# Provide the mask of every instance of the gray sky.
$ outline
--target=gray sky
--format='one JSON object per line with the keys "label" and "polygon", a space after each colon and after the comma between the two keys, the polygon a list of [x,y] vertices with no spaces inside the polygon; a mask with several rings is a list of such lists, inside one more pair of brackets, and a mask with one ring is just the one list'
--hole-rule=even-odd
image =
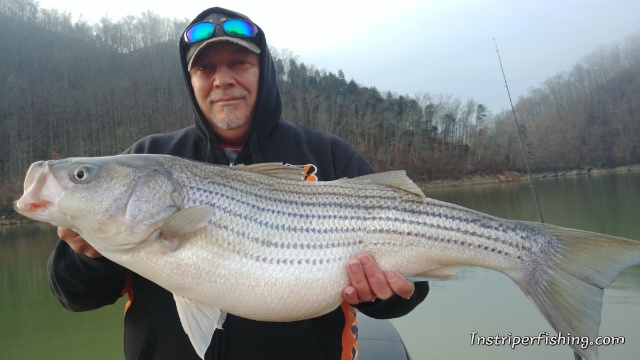
{"label": "gray sky", "polygon": [[253,0],[212,2],[196,0],[175,2],[143,0],[114,0],[99,2],[80,0],[40,0],[40,6],[70,12],[76,20],[79,16],[94,24],[104,15],[116,20],[128,15],[138,15],[148,10],[165,17],[191,19],[204,9],[217,5],[244,13],[264,29],[269,45],[290,49],[301,61],[335,73],[342,68],[348,81],[352,78],[362,86],[375,86],[382,92],[389,90],[400,95],[412,96],[418,93],[443,94],[464,99],[471,98],[486,105],[495,113],[510,108],[493,41],[497,42],[514,103],[532,87],[537,87],[548,78],[562,71],[566,71],[600,45],[620,42],[630,35],[640,32],[640,0],[439,0],[419,1],[395,0],[383,3],[368,1],[328,0],[310,2]]}

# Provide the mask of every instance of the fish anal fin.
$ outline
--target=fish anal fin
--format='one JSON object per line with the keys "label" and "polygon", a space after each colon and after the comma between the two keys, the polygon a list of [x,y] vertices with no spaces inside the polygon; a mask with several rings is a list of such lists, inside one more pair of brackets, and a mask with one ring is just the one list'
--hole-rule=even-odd
{"label": "fish anal fin", "polygon": [[221,329],[227,313],[219,309],[204,305],[179,295],[174,294],[174,298],[181,323],[191,342],[198,355],[203,359],[207,350],[210,345],[213,335],[216,329]]}
{"label": "fish anal fin", "polygon": [[460,267],[456,266],[437,266],[427,271],[419,274],[417,274],[404,276],[408,281],[415,282],[437,280],[448,280],[452,278],[456,273],[460,271]]}
{"label": "fish anal fin", "polygon": [[350,182],[370,182],[381,185],[408,192],[421,197],[422,198],[426,198],[425,194],[422,191],[406,174],[405,170],[398,170],[396,171],[391,171],[366,175],[346,180]]}

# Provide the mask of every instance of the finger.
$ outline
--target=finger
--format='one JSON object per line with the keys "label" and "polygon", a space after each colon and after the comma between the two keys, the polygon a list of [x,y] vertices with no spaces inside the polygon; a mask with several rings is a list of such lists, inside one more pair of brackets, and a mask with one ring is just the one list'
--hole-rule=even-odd
{"label": "finger", "polygon": [[404,298],[409,299],[413,294],[415,290],[414,284],[408,281],[400,274],[397,271],[391,270],[385,272],[385,275],[387,282],[395,294]]}
{"label": "finger", "polygon": [[92,258],[97,258],[103,256],[96,250],[87,242],[78,233],[71,229],[67,228],[58,227],[57,231],[59,238],[67,243],[75,252],[80,253]]}
{"label": "finger", "polygon": [[70,228],[58,227],[57,230],[57,234],[59,238],[66,241],[70,239],[72,239],[78,236],[79,236],[79,234]]}
{"label": "finger", "polygon": [[363,266],[360,261],[361,260],[355,259],[351,259],[347,264],[348,273],[351,281],[351,287],[356,291],[356,295],[360,302],[375,301],[376,295],[372,290],[363,269]]}
{"label": "finger", "polygon": [[86,241],[82,240],[80,241],[76,241],[72,243],[69,243],[69,245],[75,252],[83,254],[89,257],[94,258],[101,257],[102,255],[89,244]]}
{"label": "finger", "polygon": [[89,245],[87,245],[87,246],[82,252],[82,253],[91,258],[97,258],[102,257],[101,253],[99,252]]}
{"label": "finger", "polygon": [[357,295],[356,289],[352,286],[349,286],[343,290],[343,300],[346,302],[351,305],[356,305],[360,303],[361,302]]}
{"label": "finger", "polygon": [[367,279],[368,285],[375,295],[377,297],[383,300],[387,300],[395,293],[388,283],[384,273],[378,266],[373,257],[368,254],[360,254],[358,257],[362,265],[364,273]]}

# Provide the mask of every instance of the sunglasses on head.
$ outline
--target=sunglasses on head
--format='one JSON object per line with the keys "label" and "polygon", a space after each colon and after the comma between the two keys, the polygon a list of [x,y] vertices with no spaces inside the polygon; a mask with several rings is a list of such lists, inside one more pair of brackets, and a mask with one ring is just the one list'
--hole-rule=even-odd
{"label": "sunglasses on head", "polygon": [[240,38],[255,37],[258,32],[257,26],[248,21],[240,19],[229,19],[215,22],[200,22],[192,25],[185,31],[184,38],[187,43],[193,43],[201,41],[221,35],[216,35],[216,28],[219,24],[225,35]]}

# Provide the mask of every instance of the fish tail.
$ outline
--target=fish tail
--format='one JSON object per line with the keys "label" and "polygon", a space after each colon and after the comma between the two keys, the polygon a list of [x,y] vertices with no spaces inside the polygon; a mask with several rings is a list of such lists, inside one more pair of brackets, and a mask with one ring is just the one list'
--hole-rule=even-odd
{"label": "fish tail", "polygon": [[640,242],[618,237],[565,228],[544,224],[536,224],[557,239],[560,250],[558,256],[553,256],[550,265],[544,270],[545,276],[539,277],[545,280],[528,282],[526,278],[515,281],[541,312],[554,329],[562,336],[567,338],[567,342],[577,354],[581,355],[585,360],[598,360],[598,347],[594,346],[585,347],[583,342],[575,339],[587,336],[592,343],[598,335],[601,319],[602,301],[605,287],[611,284],[624,269],[640,262]]}

